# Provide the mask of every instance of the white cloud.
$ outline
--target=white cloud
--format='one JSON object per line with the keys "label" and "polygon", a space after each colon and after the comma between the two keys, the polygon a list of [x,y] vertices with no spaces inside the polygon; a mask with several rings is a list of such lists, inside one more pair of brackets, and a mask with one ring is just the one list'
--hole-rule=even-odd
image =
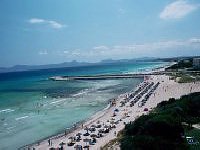
{"label": "white cloud", "polygon": [[194,38],[190,39],[191,44],[192,43],[195,43],[200,44],[200,38]]}
{"label": "white cloud", "polygon": [[82,53],[78,52],[75,51],[70,54],[75,55],[77,56],[81,54]]}
{"label": "white cloud", "polygon": [[111,58],[116,59],[127,58],[142,57],[146,56],[153,57],[165,56],[180,55],[186,55],[199,54],[200,44],[200,38],[196,37],[197,38],[192,38],[184,40],[178,40],[158,41],[146,43],[135,43],[128,45],[119,45],[107,46],[105,45],[97,46],[87,49],[64,50],[60,56],[66,57],[70,59],[72,58],[75,59],[79,59],[89,61],[94,60],[98,60]]}
{"label": "white cloud", "polygon": [[53,20],[47,20],[39,18],[32,18],[28,20],[29,23],[34,24],[45,24],[51,27],[52,28],[56,29],[60,29],[66,27],[66,25],[59,23]]}
{"label": "white cloud", "polygon": [[177,19],[182,18],[193,11],[197,9],[199,5],[192,4],[190,3],[186,0],[178,0],[166,6],[162,12],[160,14],[160,18],[163,19],[167,20],[170,19]]}
{"label": "white cloud", "polygon": [[70,52],[66,50],[62,52],[65,54],[68,54]]}
{"label": "white cloud", "polygon": [[106,46],[103,45],[99,46],[93,47],[94,50],[105,50],[110,49]]}
{"label": "white cloud", "polygon": [[59,29],[64,27],[66,26],[55,21],[48,21],[48,22],[51,26],[53,28]]}
{"label": "white cloud", "polygon": [[29,21],[29,23],[33,23],[31,24],[38,23],[42,23],[46,21],[43,19],[35,18],[31,18]]}
{"label": "white cloud", "polygon": [[44,51],[39,51],[38,54],[41,55],[47,55],[48,54],[47,50],[42,50]]}
{"label": "white cloud", "polygon": [[162,41],[147,43],[136,44],[126,45],[116,45],[111,47],[103,46],[98,46],[91,49],[88,53],[88,54],[98,57],[110,57],[108,58],[117,57],[124,57],[124,58],[128,57],[132,57],[135,55],[139,55],[143,54],[146,55],[150,54],[153,55],[156,53],[161,53],[169,51],[186,49],[190,50],[195,49],[200,49],[200,39],[198,38],[190,38],[192,39],[182,40],[176,40]]}

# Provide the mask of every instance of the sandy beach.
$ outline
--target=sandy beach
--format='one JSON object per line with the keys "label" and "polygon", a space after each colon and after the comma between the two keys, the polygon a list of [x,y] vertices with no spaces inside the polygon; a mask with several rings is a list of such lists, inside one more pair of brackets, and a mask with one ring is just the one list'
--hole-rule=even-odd
{"label": "sandy beach", "polygon": [[[90,149],[98,150],[106,144],[111,140],[115,138],[118,132],[123,129],[126,123],[133,121],[138,117],[147,113],[152,109],[156,107],[159,102],[166,100],[170,98],[179,98],[180,96],[188,94],[194,92],[200,92],[200,82],[192,83],[177,83],[173,80],[169,80],[169,77],[165,75],[155,75],[153,76],[148,76],[148,80],[143,81],[140,85],[137,86],[134,92],[130,93],[126,93],[122,95],[119,95],[117,99],[112,101],[109,108],[95,114],[92,118],[81,125],[75,130],[70,133],[60,137],[54,137],[47,139],[43,141],[38,144],[36,144],[29,146],[30,149],[43,150],[47,150],[51,148],[51,147],[56,148],[61,147],[63,141],[63,148],[69,150],[75,149],[74,146],[79,145],[87,147]],[[93,138],[91,137],[95,137],[95,141]]]}

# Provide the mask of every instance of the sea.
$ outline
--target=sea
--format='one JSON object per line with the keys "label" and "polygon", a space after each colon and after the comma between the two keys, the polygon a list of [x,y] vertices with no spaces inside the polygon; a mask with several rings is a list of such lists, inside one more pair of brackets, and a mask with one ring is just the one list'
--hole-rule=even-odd
{"label": "sea", "polygon": [[22,72],[2,73],[0,75],[0,150],[14,150],[25,145],[33,143],[39,140],[61,132],[72,127],[75,123],[86,120],[97,112],[107,108],[109,100],[116,97],[120,94],[133,90],[137,85],[143,81],[143,78],[106,80],[72,81],[52,81],[48,79],[50,76],[65,75],[73,76],[80,75],[116,74],[134,73],[139,72],[150,71],[155,68],[165,66],[167,62],[145,62],[141,63],[127,63],[111,64],[97,65],[51,69],[38,70]]}

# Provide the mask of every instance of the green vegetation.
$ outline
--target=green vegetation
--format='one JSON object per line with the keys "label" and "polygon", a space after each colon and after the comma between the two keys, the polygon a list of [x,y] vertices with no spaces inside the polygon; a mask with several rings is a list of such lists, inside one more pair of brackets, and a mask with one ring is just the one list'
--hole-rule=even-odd
{"label": "green vegetation", "polygon": [[189,76],[191,75],[183,75],[179,77],[178,83],[185,83],[192,82],[196,81],[196,78],[194,77]]}
{"label": "green vegetation", "polygon": [[190,73],[184,74],[186,73],[176,72],[178,73],[170,74],[170,79],[173,80],[174,80],[179,83],[187,83],[200,81],[200,77],[199,73]]}
{"label": "green vegetation", "polygon": [[[179,150],[189,149],[190,147],[183,136],[190,133],[193,124],[196,124],[200,122],[200,93],[193,93],[189,95],[183,96],[178,100],[173,99],[169,99],[169,101],[164,101],[158,104],[156,109],[148,115],[141,116],[133,122],[127,125],[123,131],[122,136],[120,140],[121,144],[121,149],[124,150],[130,149],[129,150],[135,149],[133,150],[144,150],[149,149],[158,150],[162,149],[163,150]],[[187,128],[187,132],[185,132],[186,130]],[[185,125],[182,124],[185,123]]]}
{"label": "green vegetation", "polygon": [[175,64],[171,66],[167,68],[169,69],[180,69],[189,68],[193,67],[192,58],[188,59],[187,58],[187,62],[186,60],[181,60],[176,64]]}
{"label": "green vegetation", "polygon": [[200,75],[196,75],[196,81],[200,81]]}

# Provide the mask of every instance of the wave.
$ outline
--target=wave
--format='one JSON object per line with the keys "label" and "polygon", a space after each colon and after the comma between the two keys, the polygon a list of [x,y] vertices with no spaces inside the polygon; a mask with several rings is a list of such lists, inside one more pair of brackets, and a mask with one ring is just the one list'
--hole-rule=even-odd
{"label": "wave", "polygon": [[17,127],[15,126],[10,126],[12,127],[8,127],[7,130],[11,130]]}
{"label": "wave", "polygon": [[85,90],[81,90],[81,91],[77,93],[72,95],[72,96],[76,97],[74,96],[79,96],[83,94],[86,94],[92,91],[93,90],[86,89]]}
{"label": "wave", "polygon": [[49,104],[53,104],[61,102],[66,100],[67,99],[62,99],[60,100],[54,101]]}
{"label": "wave", "polygon": [[16,121],[30,117],[28,116],[24,116],[22,117],[15,118]]}
{"label": "wave", "polygon": [[0,110],[0,114],[2,112],[12,112],[16,110],[10,109],[3,109],[5,110]]}

